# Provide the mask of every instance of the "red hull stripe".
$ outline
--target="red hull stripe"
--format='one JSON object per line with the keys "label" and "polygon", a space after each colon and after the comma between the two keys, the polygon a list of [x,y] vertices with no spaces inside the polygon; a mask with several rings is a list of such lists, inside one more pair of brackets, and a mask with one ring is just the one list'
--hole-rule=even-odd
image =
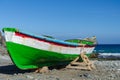
{"label": "red hull stripe", "polygon": [[[70,45],[62,44],[55,42],[50,41],[40,38],[30,35],[19,32],[15,32],[15,35],[23,38],[31,38],[36,40],[45,42],[56,45],[60,46],[69,47],[83,47],[82,45],[78,46],[74,46]],[[96,45],[89,46],[91,45],[87,45],[83,46],[89,48],[90,47],[94,47]]]}

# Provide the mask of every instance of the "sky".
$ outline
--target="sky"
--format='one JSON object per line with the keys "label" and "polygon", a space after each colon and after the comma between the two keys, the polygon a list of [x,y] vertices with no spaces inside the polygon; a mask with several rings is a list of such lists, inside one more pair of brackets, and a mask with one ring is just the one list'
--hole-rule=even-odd
{"label": "sky", "polygon": [[96,36],[97,40],[99,44],[120,44],[120,0],[0,0],[0,30],[5,27],[13,27],[19,29],[19,30],[29,32],[33,34],[41,35],[41,34],[53,36],[58,39],[64,40],[66,39],[81,38],[85,38],[89,37]]}

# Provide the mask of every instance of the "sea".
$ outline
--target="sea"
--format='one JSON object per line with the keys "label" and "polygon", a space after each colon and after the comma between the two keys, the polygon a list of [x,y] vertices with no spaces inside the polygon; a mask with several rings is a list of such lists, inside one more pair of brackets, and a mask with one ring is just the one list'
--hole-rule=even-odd
{"label": "sea", "polygon": [[120,60],[120,44],[100,44],[96,45],[96,46],[94,50],[94,52],[99,54],[98,57],[101,58],[119,58]]}

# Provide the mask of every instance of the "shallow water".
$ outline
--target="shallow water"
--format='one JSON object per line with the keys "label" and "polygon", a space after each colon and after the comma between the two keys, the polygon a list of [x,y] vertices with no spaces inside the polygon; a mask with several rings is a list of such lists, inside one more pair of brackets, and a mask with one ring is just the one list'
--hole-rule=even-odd
{"label": "shallow water", "polygon": [[94,51],[95,53],[99,53],[99,56],[97,57],[102,58],[120,58],[120,44],[101,44],[97,45]]}

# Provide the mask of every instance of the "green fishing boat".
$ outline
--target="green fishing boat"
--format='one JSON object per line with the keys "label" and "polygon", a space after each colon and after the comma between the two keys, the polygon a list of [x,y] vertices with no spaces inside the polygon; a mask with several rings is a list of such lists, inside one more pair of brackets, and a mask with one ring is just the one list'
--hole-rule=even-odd
{"label": "green fishing boat", "polygon": [[54,38],[42,35],[38,36],[31,34],[26,33],[18,30],[19,29],[13,28],[3,28],[4,36],[5,36],[6,46],[10,56],[13,62],[19,69],[24,69],[22,70],[28,69],[32,69],[39,68],[45,66],[50,66],[60,64],[67,64],[71,61],[75,59],[80,53],[84,46],[84,51],[85,51],[87,56],[89,56],[91,54],[95,47],[96,43],[94,41],[86,40],[87,39],[81,40],[76,39],[68,40],[64,40],[66,41],[56,39]]}

